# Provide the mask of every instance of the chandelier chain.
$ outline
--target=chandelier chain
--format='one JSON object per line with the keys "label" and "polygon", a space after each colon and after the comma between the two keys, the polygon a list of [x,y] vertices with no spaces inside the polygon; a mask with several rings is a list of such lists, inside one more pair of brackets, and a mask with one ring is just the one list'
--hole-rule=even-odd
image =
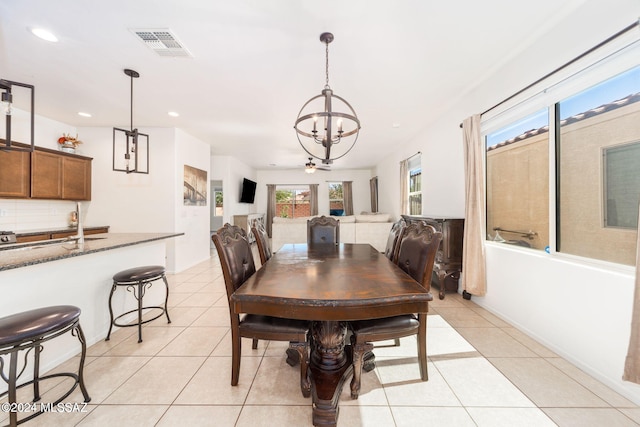
{"label": "chandelier chain", "polygon": [[326,80],[325,89],[330,89],[329,82],[329,42],[326,42],[326,67]]}

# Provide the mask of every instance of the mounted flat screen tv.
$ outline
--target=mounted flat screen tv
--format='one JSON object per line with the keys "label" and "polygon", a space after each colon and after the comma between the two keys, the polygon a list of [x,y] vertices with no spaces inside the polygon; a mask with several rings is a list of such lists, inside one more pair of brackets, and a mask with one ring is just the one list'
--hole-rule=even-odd
{"label": "mounted flat screen tv", "polygon": [[250,204],[254,203],[256,188],[257,184],[253,181],[245,178],[243,180],[241,196],[240,203],[250,203]]}

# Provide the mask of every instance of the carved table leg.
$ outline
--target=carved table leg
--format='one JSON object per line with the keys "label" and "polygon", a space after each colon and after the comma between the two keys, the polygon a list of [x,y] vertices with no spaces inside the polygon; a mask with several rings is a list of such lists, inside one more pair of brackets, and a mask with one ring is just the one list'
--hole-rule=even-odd
{"label": "carved table leg", "polygon": [[313,399],[313,426],[336,426],[339,409],[338,404],[340,395],[344,384],[353,371],[350,347],[345,347],[345,338],[347,330],[347,322],[327,321],[317,321],[312,324],[313,343],[310,366],[312,399]]}

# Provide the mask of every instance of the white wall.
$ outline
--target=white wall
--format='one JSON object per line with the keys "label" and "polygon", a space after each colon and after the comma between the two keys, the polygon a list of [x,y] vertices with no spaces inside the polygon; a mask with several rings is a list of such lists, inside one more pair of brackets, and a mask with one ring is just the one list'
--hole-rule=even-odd
{"label": "white wall", "polygon": [[175,210],[166,207],[176,205],[176,199],[182,197],[182,191],[177,193],[175,182],[177,171],[174,163],[175,149],[175,133],[173,128],[139,128],[140,132],[149,134],[149,145],[150,159],[149,174],[113,172],[112,152],[113,132],[112,127],[79,128],[80,137],[84,141],[82,153],[93,158],[92,169],[92,199],[87,210],[87,221],[111,226],[110,232],[155,232],[174,231]]}
{"label": "white wall", "polygon": [[[174,183],[175,193],[176,213],[174,221],[174,231],[186,233],[183,238],[173,239],[167,244],[168,251],[175,251],[175,271],[181,271],[210,257],[209,246],[209,217],[212,195],[208,192],[206,206],[184,206],[183,201],[184,166],[188,165],[206,171],[208,177],[210,173],[210,146],[179,129],[175,129],[175,146],[174,161],[176,173]],[[206,188],[210,188],[208,181]]]}
{"label": "white wall", "polygon": [[[640,386],[621,380],[629,335],[631,306],[633,299],[633,271],[627,268],[588,263],[582,260],[488,243],[486,248],[487,258],[487,294],[485,298],[472,297],[475,302],[517,326],[604,383],[640,404]],[[399,212],[399,161],[422,150],[423,188],[423,212],[457,216],[464,214],[464,183],[461,123],[464,118],[487,109],[595,45],[630,24],[640,16],[640,3],[636,0],[615,0],[607,3],[591,0],[561,23],[551,19],[542,37],[473,90],[454,101],[451,107],[432,117],[428,125],[414,141],[389,141],[396,148],[375,168],[380,181],[380,209]]]}
{"label": "white wall", "polygon": [[167,243],[167,271],[178,272],[209,258],[209,207],[183,206],[184,164],[209,172],[209,158],[210,146],[175,128],[139,128],[140,132],[148,134],[150,158],[149,174],[113,172],[112,149],[113,134],[110,128],[80,128],[79,132],[84,142],[82,152],[94,158],[92,198],[87,216],[95,223],[111,225],[110,232],[184,232],[184,236],[175,238]]}
{"label": "white wall", "polygon": [[223,223],[228,223],[233,224],[233,215],[242,215],[251,213],[262,212],[256,209],[256,204],[258,200],[258,193],[256,193],[256,203],[252,204],[242,203],[239,202],[241,193],[243,178],[245,178],[256,181],[256,173],[254,169],[234,157],[228,156],[211,156],[211,175],[210,180],[223,180]]}
{"label": "white wall", "polygon": [[[329,193],[328,182],[352,181],[354,212],[358,214],[363,211],[371,211],[369,180],[374,176],[370,170],[353,170],[317,171],[312,174],[308,174],[302,168],[294,170],[261,170],[257,172],[258,185],[256,195],[257,212],[267,212],[267,184],[285,185],[304,184],[319,184],[318,191],[318,215],[329,215]],[[380,212],[389,212],[381,209]]]}

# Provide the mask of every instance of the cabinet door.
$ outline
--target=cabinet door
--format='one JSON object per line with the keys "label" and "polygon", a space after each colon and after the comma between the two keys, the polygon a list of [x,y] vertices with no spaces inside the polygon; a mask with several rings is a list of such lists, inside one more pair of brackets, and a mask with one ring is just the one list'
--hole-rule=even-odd
{"label": "cabinet door", "polygon": [[13,198],[28,198],[30,195],[30,185],[31,157],[29,152],[6,151],[0,151],[0,197]]}
{"label": "cabinet door", "polygon": [[91,200],[91,161],[89,160],[68,157],[64,157],[63,162],[62,185],[62,198],[70,200]]}
{"label": "cabinet door", "polygon": [[62,177],[63,157],[57,154],[37,150],[32,153],[31,160],[31,198],[56,199],[62,199]]}

